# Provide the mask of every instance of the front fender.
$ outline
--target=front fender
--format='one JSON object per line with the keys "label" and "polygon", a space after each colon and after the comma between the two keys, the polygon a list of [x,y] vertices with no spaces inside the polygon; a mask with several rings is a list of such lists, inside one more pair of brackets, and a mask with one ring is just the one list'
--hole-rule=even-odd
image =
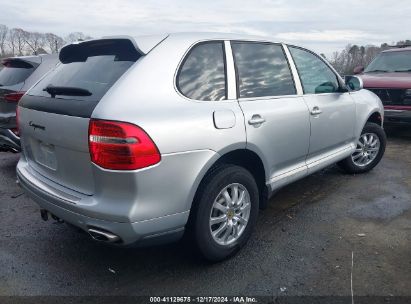
{"label": "front fender", "polygon": [[382,103],[378,96],[372,92],[365,89],[350,93],[356,104],[356,119],[355,134],[355,138],[359,138],[364,127],[369,118],[375,113],[380,113],[383,122],[384,112],[384,108]]}

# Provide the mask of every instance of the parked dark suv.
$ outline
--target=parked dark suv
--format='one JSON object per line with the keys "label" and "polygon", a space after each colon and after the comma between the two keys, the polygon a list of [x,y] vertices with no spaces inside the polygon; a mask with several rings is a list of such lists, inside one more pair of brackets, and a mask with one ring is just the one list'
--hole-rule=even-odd
{"label": "parked dark suv", "polygon": [[16,112],[17,104],[26,91],[32,86],[46,73],[58,63],[58,55],[40,55],[38,56],[27,56],[6,58],[1,61],[3,67],[0,71],[0,151],[9,151],[16,152],[20,151],[20,141],[16,121]]}
{"label": "parked dark suv", "polygon": [[411,46],[391,49],[381,52],[369,65],[364,71],[364,67],[357,67],[355,71],[363,81],[363,87],[375,93],[379,96],[384,105],[385,111],[385,125],[411,125]]}

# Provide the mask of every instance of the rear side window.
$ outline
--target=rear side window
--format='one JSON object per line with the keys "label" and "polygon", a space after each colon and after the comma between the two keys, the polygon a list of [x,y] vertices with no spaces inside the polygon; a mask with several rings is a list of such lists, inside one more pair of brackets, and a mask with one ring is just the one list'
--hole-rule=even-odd
{"label": "rear side window", "polygon": [[[63,99],[70,99],[92,101],[99,101],[109,89],[137,60],[141,56],[128,40],[102,40],[100,41],[86,42],[79,45],[72,45],[65,49],[60,55],[61,63],[32,89],[29,94],[35,96],[52,97],[49,91],[46,90],[47,87],[55,87],[59,88],[53,97]],[[79,94],[75,91],[86,92],[88,94]]]}
{"label": "rear side window", "polygon": [[312,53],[302,49],[294,47],[288,47],[291,53],[298,71],[302,84],[305,94],[310,94],[333,93],[339,91],[339,83],[336,75],[325,62],[318,57]]}
{"label": "rear side window", "polygon": [[296,94],[296,90],[288,63],[281,45],[266,43],[240,42],[232,42],[232,48],[237,69],[239,84],[239,98],[246,98],[272,96],[291,95]]}
{"label": "rear side window", "polygon": [[17,84],[22,83],[34,72],[35,68],[34,66],[26,62],[17,60],[13,60],[4,62],[4,67],[0,71],[0,86],[12,86]]}
{"label": "rear side window", "polygon": [[192,99],[206,101],[218,101],[226,99],[226,88],[225,65],[223,42],[206,42],[193,47],[187,56],[184,60],[177,77],[177,86],[180,92],[187,97]]}

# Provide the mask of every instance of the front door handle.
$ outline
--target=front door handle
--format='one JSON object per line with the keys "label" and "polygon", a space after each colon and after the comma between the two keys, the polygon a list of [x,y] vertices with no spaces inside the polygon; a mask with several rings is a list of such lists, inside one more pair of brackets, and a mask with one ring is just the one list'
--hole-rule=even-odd
{"label": "front door handle", "polygon": [[254,126],[257,127],[264,123],[266,120],[261,116],[257,114],[255,114],[255,116],[254,114],[250,120],[248,120],[248,122],[249,124]]}
{"label": "front door handle", "polygon": [[314,115],[318,115],[322,113],[321,109],[317,106],[314,106],[311,111],[310,114],[316,116]]}

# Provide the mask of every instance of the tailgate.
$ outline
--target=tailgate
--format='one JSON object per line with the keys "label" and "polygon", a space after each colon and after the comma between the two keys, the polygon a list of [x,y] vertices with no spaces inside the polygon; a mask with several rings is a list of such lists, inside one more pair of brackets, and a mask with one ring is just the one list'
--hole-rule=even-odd
{"label": "tailgate", "polygon": [[92,172],[92,166],[88,149],[88,118],[76,117],[38,111],[24,108],[19,108],[19,122],[22,139],[22,149],[30,166],[39,173],[48,178],[61,185],[82,193],[90,195],[94,193],[94,188]]}
{"label": "tailgate", "polygon": [[88,142],[88,131],[90,118],[96,106],[114,83],[142,56],[136,49],[132,42],[126,39],[103,39],[83,42],[66,46],[60,53],[60,64],[43,78],[23,96],[19,104],[19,123],[23,153],[26,157],[29,164],[35,171],[54,182],[78,192],[89,195],[94,193],[93,165],[90,158]]}

